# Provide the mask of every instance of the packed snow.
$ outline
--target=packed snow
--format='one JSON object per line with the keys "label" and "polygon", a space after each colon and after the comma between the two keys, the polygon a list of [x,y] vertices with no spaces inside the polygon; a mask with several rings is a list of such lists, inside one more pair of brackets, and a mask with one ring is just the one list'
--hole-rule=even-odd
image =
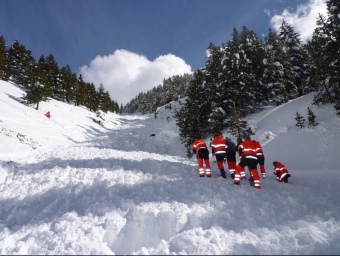
{"label": "packed snow", "polygon": [[[279,106],[268,105],[261,111],[245,119],[256,133],[251,138],[261,141],[266,159],[267,179],[261,179],[261,189],[256,189],[243,179],[238,187],[229,176],[225,180],[220,175],[216,164],[211,157],[213,178],[199,177],[196,157],[187,158],[186,150],[180,141],[179,131],[172,113],[181,105],[173,101],[166,107],[158,108],[157,119],[153,114],[143,115],[119,115],[111,113],[101,113],[101,117],[83,107],[78,107],[51,99],[40,103],[39,109],[20,103],[24,92],[20,87],[0,80],[0,254],[43,254],[48,255],[63,254],[102,255],[127,254],[131,255],[236,254],[327,254],[340,255],[340,173],[339,169],[340,129],[340,119],[331,105],[312,106],[313,94],[306,95]],[[292,175],[288,183],[277,182],[272,163],[276,160],[283,163]],[[308,106],[315,113],[318,126],[308,128],[307,111]],[[306,127],[301,129],[295,126],[296,111],[306,118]],[[51,119],[44,116],[47,111],[51,112]],[[224,130],[224,136],[236,139]],[[209,145],[212,137],[204,138]]]}

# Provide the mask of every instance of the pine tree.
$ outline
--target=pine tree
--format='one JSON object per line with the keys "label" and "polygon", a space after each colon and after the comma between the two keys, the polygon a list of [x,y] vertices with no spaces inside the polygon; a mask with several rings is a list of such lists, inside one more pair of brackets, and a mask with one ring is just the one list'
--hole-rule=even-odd
{"label": "pine tree", "polygon": [[94,84],[92,83],[90,83],[86,85],[86,89],[87,89],[85,101],[84,103],[86,107],[88,107],[91,111],[96,112],[98,111],[100,107],[99,108],[100,103],[99,96],[97,92]]}
{"label": "pine tree", "polygon": [[296,111],[296,115],[295,120],[297,121],[296,126],[300,128],[301,129],[305,127],[304,123],[305,121],[304,117],[302,116],[297,112]]}
{"label": "pine tree", "polygon": [[77,75],[71,71],[71,69],[69,65],[66,65],[60,69],[60,79],[62,95],[61,96],[62,99],[61,100],[65,102],[75,102],[75,90],[78,79],[77,80]]}
{"label": "pine tree", "polygon": [[53,91],[53,93],[52,97],[57,100],[62,100],[63,98],[63,91],[61,81],[61,76],[59,68],[57,63],[53,55],[49,54],[46,58],[44,62],[44,70],[47,78],[48,78]]}
{"label": "pine tree", "polygon": [[332,97],[332,87],[329,83],[327,79],[328,75],[328,63],[325,57],[325,47],[328,43],[329,40],[327,35],[328,33],[325,25],[326,21],[326,17],[320,14],[319,15],[317,22],[318,27],[314,30],[312,40],[308,44],[308,50],[311,56],[312,62],[311,82],[309,83],[314,84],[314,88],[317,92],[316,96],[314,97],[313,104],[321,104],[333,102]]}
{"label": "pine tree", "polygon": [[315,78],[318,73],[318,72],[317,68],[315,64],[315,60],[313,58],[312,53],[311,55],[312,49],[311,51],[312,46],[310,41],[308,41],[305,45],[301,46],[304,48],[307,55],[306,60],[306,65],[304,70],[305,84],[303,88],[302,88],[304,93],[314,92],[317,90],[318,86],[319,85],[314,82],[316,80]]}
{"label": "pine tree", "polygon": [[[222,100],[227,101],[228,104],[224,108],[227,112],[231,109],[233,104],[237,103],[244,112],[241,114],[244,116],[248,113],[254,112],[256,104],[262,101],[261,90],[257,90],[256,74],[252,64],[255,62],[255,53],[257,48],[253,46],[256,45],[258,40],[255,34],[244,27],[241,33],[240,33],[234,28],[232,36],[233,36],[232,40],[229,40],[224,48],[223,65],[223,81],[224,89],[222,95]],[[256,100],[257,96],[259,100]]]}
{"label": "pine tree", "polygon": [[6,63],[7,53],[6,42],[3,36],[0,36],[0,80],[4,80],[5,79]]}
{"label": "pine tree", "polygon": [[109,92],[105,91],[104,96],[103,94],[103,99],[100,106],[102,111],[106,113],[109,111],[113,112],[117,112],[116,111],[114,108],[114,103],[111,99],[110,94],[109,96]]}
{"label": "pine tree", "polygon": [[223,129],[224,123],[224,117],[225,113],[222,94],[221,79],[221,75],[223,71],[223,67],[221,61],[223,53],[220,47],[216,46],[211,43],[208,49],[209,51],[209,55],[207,59],[205,68],[202,71],[202,77],[201,88],[197,95],[197,101],[202,109],[203,112],[207,121],[207,134],[213,134],[214,132],[218,132]]}
{"label": "pine tree", "polygon": [[114,113],[120,114],[121,112],[118,102],[114,101],[112,101],[112,109],[109,110]]}
{"label": "pine tree", "polygon": [[264,63],[263,82],[267,90],[268,98],[273,100],[279,105],[283,103],[288,101],[291,97],[290,93],[293,87],[294,76],[292,70],[292,64],[289,60],[289,56],[284,47],[284,43],[279,37],[276,31],[269,29],[268,37],[265,38],[264,48],[265,50],[263,62]]}
{"label": "pine tree", "polygon": [[333,86],[334,100],[334,107],[337,111],[337,114],[340,115],[340,0],[328,0],[327,4],[328,16],[327,28],[330,34],[330,38],[329,43],[326,47],[326,53],[329,58],[329,64],[328,68],[329,74],[329,83]]}
{"label": "pine tree", "polygon": [[300,35],[294,31],[292,27],[284,19],[280,28],[279,37],[285,44],[285,47],[290,58],[289,58],[292,65],[293,70],[292,71],[294,75],[294,83],[290,89],[291,93],[297,90],[298,92],[298,96],[301,96],[305,94],[304,90],[307,78],[306,73],[306,69],[307,57],[308,55],[306,51],[303,47],[300,39]]}
{"label": "pine tree", "polygon": [[83,80],[81,73],[78,78],[77,82],[74,89],[75,101],[75,105],[77,106],[84,105],[86,98],[86,93],[87,91],[86,84]]}
{"label": "pine tree", "polygon": [[49,97],[52,95],[52,90],[48,79],[45,74],[42,66],[41,65],[37,65],[33,70],[32,74],[30,75],[28,84],[25,88],[26,94],[23,99],[29,104],[36,104],[36,110],[40,109],[39,108],[39,104],[41,101],[45,101]]}
{"label": "pine tree", "polygon": [[240,35],[241,39],[241,44],[239,48],[245,53],[248,68],[251,73],[251,77],[250,75],[249,78],[251,82],[247,85],[248,89],[248,94],[251,94],[248,100],[250,104],[249,104],[247,113],[252,113],[266,100],[264,92],[264,88],[262,80],[263,76],[264,67],[263,63],[264,53],[264,49],[263,44],[259,38],[253,30],[250,30],[243,26],[242,31]]}
{"label": "pine tree", "polygon": [[333,103],[338,115],[340,115],[340,47],[340,2],[337,0],[329,0],[327,3],[327,16],[319,15],[317,22],[318,27],[315,30],[309,48],[314,61],[315,69],[316,73],[313,77],[315,84],[319,85],[317,89],[318,93],[314,99],[313,104]]}
{"label": "pine tree", "polygon": [[25,49],[25,45],[20,44],[16,39],[9,48],[8,53],[7,70],[6,75],[11,82],[15,83],[24,87],[28,87],[28,82],[35,66],[35,61],[31,51]]}
{"label": "pine tree", "polygon": [[197,120],[198,116],[190,114],[194,111],[195,111],[195,107],[193,103],[189,98],[184,104],[182,108],[175,114],[176,122],[177,126],[179,127],[179,131],[180,139],[182,143],[185,147],[187,151],[187,155],[189,158],[193,155],[191,148],[192,145],[195,140],[203,137],[200,130],[200,126],[197,125]]}
{"label": "pine tree", "polygon": [[194,79],[189,83],[188,92],[188,96],[185,102],[180,110],[176,112],[175,117],[177,126],[179,127],[179,133],[181,140],[182,144],[186,147],[187,151],[187,156],[190,157],[192,156],[192,152],[191,148],[192,144],[196,139],[203,138],[212,133],[208,118],[211,112],[210,103],[204,99],[202,94],[206,94],[204,89],[205,85],[204,77],[205,78],[203,71],[199,70],[194,73]]}
{"label": "pine tree", "polygon": [[308,127],[316,127],[318,124],[315,120],[316,117],[312,110],[308,107]]}

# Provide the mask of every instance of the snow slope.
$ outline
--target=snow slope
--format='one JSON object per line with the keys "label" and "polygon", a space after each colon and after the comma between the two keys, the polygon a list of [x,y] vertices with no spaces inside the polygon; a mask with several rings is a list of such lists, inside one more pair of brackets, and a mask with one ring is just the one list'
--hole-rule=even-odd
{"label": "snow slope", "polygon": [[[293,254],[338,255],[340,251],[340,176],[338,164],[340,119],[330,105],[318,107],[311,105],[312,93],[277,107],[270,106],[246,119],[256,132],[253,138],[262,142],[266,158],[267,179],[261,180],[262,190],[256,190],[243,180],[240,186],[233,185],[231,178],[221,179],[216,163],[212,162],[213,178],[199,178],[196,158],[188,159],[179,139],[177,126],[171,114],[178,105],[173,101],[171,111],[163,106],[158,111],[157,119],[152,115],[130,115],[102,114],[103,120],[85,109],[56,101],[42,102],[38,110],[20,103],[20,97],[24,94],[21,88],[0,80],[0,254],[106,254],[182,254]],[[320,125],[315,128],[297,129],[294,118],[297,111],[307,119],[307,107],[311,107]],[[276,182],[272,164],[274,160],[282,161],[293,175],[288,184]],[[51,120],[43,116],[47,111],[51,111]],[[101,126],[92,120],[101,120]]]}

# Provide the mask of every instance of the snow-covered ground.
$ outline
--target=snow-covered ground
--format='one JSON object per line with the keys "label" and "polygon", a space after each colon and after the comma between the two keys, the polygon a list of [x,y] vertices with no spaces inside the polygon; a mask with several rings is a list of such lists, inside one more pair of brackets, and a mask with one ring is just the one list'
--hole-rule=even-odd
{"label": "snow-covered ground", "polygon": [[[269,107],[246,119],[256,132],[253,137],[262,143],[266,159],[267,179],[261,180],[262,190],[256,190],[243,180],[240,186],[233,185],[231,177],[226,180],[220,177],[216,164],[212,160],[213,178],[199,178],[196,157],[188,160],[185,148],[180,143],[177,126],[170,113],[178,106],[173,102],[171,110],[161,107],[156,119],[151,115],[130,115],[102,114],[103,120],[82,107],[76,107],[53,100],[40,103],[39,111],[19,103],[24,91],[9,83],[0,80],[0,254],[107,254],[314,254],[340,254],[340,173],[339,169],[340,131],[340,119],[330,105],[318,107],[311,105],[313,95],[309,94],[277,107]],[[307,119],[307,107],[312,109],[319,124],[316,128],[298,129],[295,125],[296,111]],[[272,164],[275,159],[286,165],[292,176],[288,184],[276,182]],[[43,116],[47,111],[51,111],[51,120]],[[101,126],[92,120],[101,120]],[[205,138],[208,144],[211,138]]]}

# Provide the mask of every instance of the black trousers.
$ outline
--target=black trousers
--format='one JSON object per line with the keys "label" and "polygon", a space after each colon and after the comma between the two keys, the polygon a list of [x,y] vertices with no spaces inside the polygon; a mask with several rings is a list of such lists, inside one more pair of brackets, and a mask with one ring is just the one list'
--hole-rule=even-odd
{"label": "black trousers", "polygon": [[227,151],[226,155],[227,161],[236,162],[236,152],[229,152]]}
{"label": "black trousers", "polygon": [[246,166],[248,166],[249,170],[257,169],[258,160],[254,158],[241,157],[243,158],[241,160],[239,164],[243,169]]}
{"label": "black trousers", "polygon": [[198,157],[201,158],[205,159],[209,159],[209,150],[206,148],[199,148],[198,151]]}

